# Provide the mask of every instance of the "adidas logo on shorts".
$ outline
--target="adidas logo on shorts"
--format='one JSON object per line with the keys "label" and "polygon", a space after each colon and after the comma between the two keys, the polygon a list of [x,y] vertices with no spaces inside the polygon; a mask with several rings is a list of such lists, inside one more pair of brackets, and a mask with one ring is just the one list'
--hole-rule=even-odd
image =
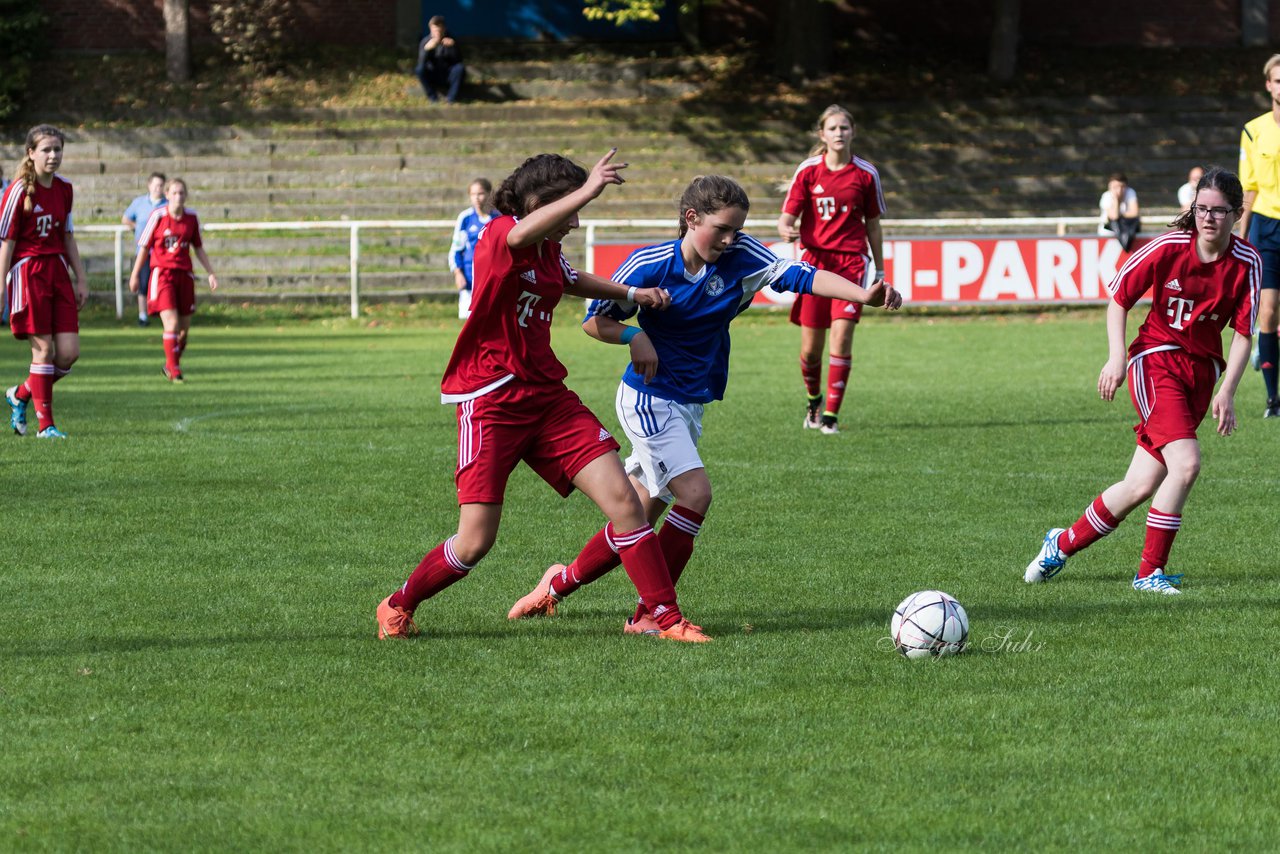
{"label": "adidas logo on shorts", "polygon": [[607,439],[611,438],[610,434],[603,426],[600,430],[598,440],[602,442],[607,440]]}

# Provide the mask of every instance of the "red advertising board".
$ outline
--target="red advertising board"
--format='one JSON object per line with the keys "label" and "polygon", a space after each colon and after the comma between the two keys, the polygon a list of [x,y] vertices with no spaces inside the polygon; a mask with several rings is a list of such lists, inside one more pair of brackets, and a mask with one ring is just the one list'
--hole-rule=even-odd
{"label": "red advertising board", "polygon": [[[1011,238],[946,237],[885,240],[884,245],[886,278],[903,293],[904,299],[914,305],[1044,303],[1087,303],[1107,300],[1106,285],[1128,257],[1111,237],[1037,237]],[[640,244],[597,244],[594,248],[595,271],[608,277]],[[793,296],[767,291],[757,295],[753,305],[787,305]],[[780,241],[766,244],[780,257],[797,257],[798,246]]]}

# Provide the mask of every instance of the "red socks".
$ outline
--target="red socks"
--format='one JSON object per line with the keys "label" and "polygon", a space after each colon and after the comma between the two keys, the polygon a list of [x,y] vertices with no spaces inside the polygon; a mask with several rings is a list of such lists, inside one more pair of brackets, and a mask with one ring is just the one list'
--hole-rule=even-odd
{"label": "red socks", "polygon": [[807,395],[811,398],[817,398],[820,394],[820,384],[821,364],[817,361],[810,363],[801,358],[800,363],[801,372]]}
{"label": "red socks", "polygon": [[663,630],[670,628],[683,619],[677,604],[675,590],[659,544],[651,526],[647,524],[640,528],[612,536],[624,568],[649,612]]}
{"label": "red socks", "polygon": [[464,578],[472,567],[462,563],[453,552],[453,542],[457,536],[450,538],[427,554],[413,572],[402,588],[390,597],[390,605],[402,608],[412,613],[421,602],[439,593],[454,583]]}
{"label": "red socks", "polygon": [[1116,518],[1107,508],[1100,494],[1072,526],[1059,535],[1058,545],[1064,555],[1069,556],[1082,550],[1115,530],[1121,520]]}
{"label": "red socks", "polygon": [[[55,374],[55,367],[51,364],[31,364],[30,373],[26,383],[30,398],[33,402],[38,421],[38,429],[42,430],[53,425],[52,390]],[[16,394],[21,398],[22,394],[22,387]]]}
{"label": "red socks", "polygon": [[1137,576],[1143,579],[1157,571],[1163,571],[1167,563],[1172,544],[1181,525],[1181,514],[1166,514],[1153,507],[1148,511],[1146,535]]}
{"label": "red socks", "polygon": [[179,358],[178,335],[175,333],[164,333],[162,337],[165,355],[165,364],[166,370],[171,376],[176,375],[179,371]]}
{"label": "red socks", "polygon": [[829,360],[828,373],[828,383],[825,414],[838,415],[846,390],[847,383],[851,370],[851,357],[839,357],[832,355]]}
{"label": "red socks", "polygon": [[608,523],[587,542],[579,554],[560,576],[553,578],[550,585],[552,594],[557,598],[563,598],[584,585],[596,580],[621,564],[616,547],[611,540],[613,533],[612,523]]}

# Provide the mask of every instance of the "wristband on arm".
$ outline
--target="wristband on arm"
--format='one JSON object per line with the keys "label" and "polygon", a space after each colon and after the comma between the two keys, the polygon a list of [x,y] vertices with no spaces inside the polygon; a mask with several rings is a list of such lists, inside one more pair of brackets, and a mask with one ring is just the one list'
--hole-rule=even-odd
{"label": "wristband on arm", "polygon": [[627,291],[626,300],[633,303],[635,302],[635,295],[637,290],[637,286],[630,286]]}

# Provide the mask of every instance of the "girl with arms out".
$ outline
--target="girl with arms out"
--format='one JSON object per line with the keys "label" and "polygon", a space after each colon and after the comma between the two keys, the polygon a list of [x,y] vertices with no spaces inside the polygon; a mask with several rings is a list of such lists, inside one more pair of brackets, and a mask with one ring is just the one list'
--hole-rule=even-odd
{"label": "girl with arms out", "polygon": [[[1097,381],[1100,396],[1109,402],[1126,379],[1139,422],[1134,428],[1138,444],[1124,478],[1103,491],[1069,529],[1053,528],[1046,534],[1039,554],[1027,567],[1023,579],[1030,584],[1049,580],[1064,568],[1067,559],[1113,531],[1137,507],[1150,498],[1144,547],[1132,586],[1139,591],[1177,595],[1181,576],[1164,573],[1187,497],[1200,472],[1201,454],[1195,431],[1207,412],[1213,412],[1219,435],[1230,435],[1236,427],[1234,396],[1249,358],[1262,271],[1260,255],[1247,243],[1231,233],[1243,210],[1243,189],[1235,173],[1213,167],[1200,178],[1192,206],[1173,222],[1174,229],[1136,250],[1108,286],[1112,299],[1107,309],[1108,358]],[[1151,310],[1125,353],[1125,330],[1128,313],[1149,289],[1152,297]],[[1222,332],[1228,324],[1234,330],[1226,359],[1222,352]]]}
{"label": "girl with arms out", "polygon": [[[803,261],[859,284],[866,283],[869,258],[874,264],[876,281],[883,278],[884,264],[880,218],[887,211],[878,171],[870,162],[853,154],[851,143],[855,133],[851,114],[845,108],[832,104],[819,117],[817,128],[818,143],[793,176],[778,223],[779,234],[790,243],[799,239],[804,248]],[[839,432],[837,421],[851,367],[851,349],[855,327],[861,315],[861,303],[812,295],[799,295],[791,309],[791,322],[801,327],[800,365],[807,396],[804,426],[830,435]],[[821,360],[828,328],[831,340],[825,406],[820,387]]]}
{"label": "girl with arms out", "polygon": [[27,134],[24,159],[0,202],[0,271],[9,287],[10,320],[13,336],[30,342],[32,358],[28,378],[5,392],[11,411],[11,427],[18,436],[27,433],[27,405],[33,401],[38,421],[38,438],[65,438],[53,420],[53,385],[68,374],[79,355],[78,312],[87,299],[86,279],[74,233],[72,219],[73,185],[56,174],[61,164],[65,142],[63,133],[50,125],[38,125]]}
{"label": "girl with arms out", "polygon": [[560,155],[544,154],[529,159],[503,181],[494,198],[501,215],[486,226],[477,242],[472,313],[464,325],[442,379],[442,402],[457,404],[459,451],[455,479],[460,510],[458,532],[428,553],[401,588],[377,605],[378,637],[405,638],[418,632],[412,617],[420,604],[466,576],[496,541],[507,481],[515,466],[522,460],[564,497],[577,487],[605,513],[623,565],[666,640],[703,643],[710,639],[682,616],[662,551],[617,455],[618,444],[564,382],[567,372],[550,347],[552,313],[564,293],[591,298],[630,299],[653,310],[667,307],[670,298],[657,288],[636,289],[573,269],[561,255],[560,241],[578,225],[578,212],[608,186],[622,184],[622,164],[613,164],[614,148],[589,173]]}
{"label": "girl with arms out", "polygon": [[218,281],[203,245],[198,217],[195,211],[185,207],[188,189],[182,178],[173,178],[164,188],[167,204],[153,211],[138,241],[138,250],[130,280],[130,288],[135,294],[140,291],[142,269],[149,264],[150,274],[147,289],[148,312],[152,315],[159,315],[162,323],[165,364],[161,371],[170,382],[184,382],[179,360],[187,345],[192,316],[195,311],[195,280],[191,256],[192,250],[208,274],[209,290],[217,290]]}
{"label": "girl with arms out", "polygon": [[[755,293],[765,287],[897,309],[902,297],[882,281],[865,289],[831,272],[816,270],[807,263],[780,259],[742,230],[749,208],[748,196],[735,181],[721,176],[699,176],[690,183],[679,202],[679,236],[676,240],[636,250],[613,276],[631,289],[656,288],[670,294],[670,307],[662,311],[614,297],[595,299],[588,308],[583,330],[604,343],[629,345],[631,359],[617,391],[617,415],[633,447],[625,467],[650,523],[655,523],[670,506],[658,536],[674,586],[684,569],[712,501],[711,485],[698,451],[705,405],[723,398],[728,378],[730,323],[749,306]],[[533,591],[517,602],[508,614],[511,619],[554,614],[558,601],[617,566],[621,541],[606,527],[593,537],[569,566],[557,564],[549,568]],[[656,634],[660,628],[642,601],[623,629],[628,634]],[[638,327],[622,322],[638,315]]]}

